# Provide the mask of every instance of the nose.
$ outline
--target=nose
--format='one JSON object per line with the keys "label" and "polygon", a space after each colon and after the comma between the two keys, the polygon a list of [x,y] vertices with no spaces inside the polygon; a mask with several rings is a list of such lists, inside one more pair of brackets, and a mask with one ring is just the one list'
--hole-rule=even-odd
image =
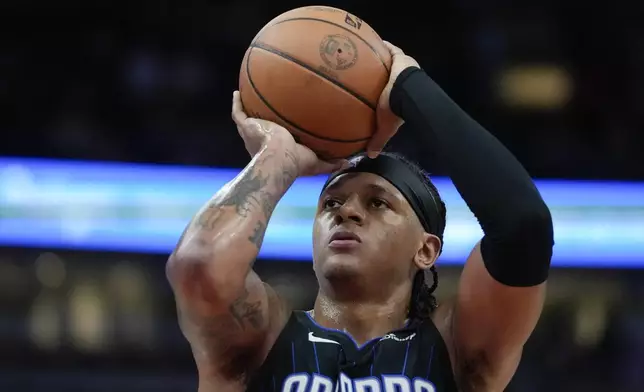
{"label": "nose", "polygon": [[365,217],[365,213],[363,208],[358,197],[354,196],[345,201],[337,210],[335,218],[336,224],[340,224],[344,222],[351,221],[359,225],[363,224]]}

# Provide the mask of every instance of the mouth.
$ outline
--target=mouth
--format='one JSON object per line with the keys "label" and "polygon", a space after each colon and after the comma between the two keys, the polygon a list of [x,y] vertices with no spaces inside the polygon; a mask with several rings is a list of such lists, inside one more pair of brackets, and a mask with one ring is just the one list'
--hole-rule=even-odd
{"label": "mouth", "polygon": [[353,232],[345,231],[336,231],[331,237],[329,241],[329,247],[334,248],[351,248],[355,247],[362,242],[359,236]]}

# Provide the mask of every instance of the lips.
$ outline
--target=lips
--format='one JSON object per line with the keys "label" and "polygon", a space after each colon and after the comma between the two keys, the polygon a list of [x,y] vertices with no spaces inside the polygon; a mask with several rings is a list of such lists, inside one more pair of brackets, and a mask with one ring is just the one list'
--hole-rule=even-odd
{"label": "lips", "polygon": [[336,231],[331,237],[329,241],[329,243],[336,241],[354,241],[360,243],[361,241],[360,237],[356,234],[352,232],[340,230],[341,231]]}

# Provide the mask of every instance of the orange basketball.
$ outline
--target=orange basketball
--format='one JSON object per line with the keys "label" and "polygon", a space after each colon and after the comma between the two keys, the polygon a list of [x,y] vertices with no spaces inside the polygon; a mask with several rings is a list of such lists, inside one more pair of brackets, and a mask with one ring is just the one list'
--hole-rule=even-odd
{"label": "orange basketball", "polygon": [[273,121],[287,128],[297,141],[309,147],[321,157],[326,159],[347,157],[363,149],[375,130],[376,124],[375,111],[379,97],[388,80],[391,63],[391,56],[378,34],[368,25],[358,17],[340,9],[323,6],[308,6],[286,12],[269,22],[254,38],[244,57],[240,72],[240,94],[245,111],[250,116]]}

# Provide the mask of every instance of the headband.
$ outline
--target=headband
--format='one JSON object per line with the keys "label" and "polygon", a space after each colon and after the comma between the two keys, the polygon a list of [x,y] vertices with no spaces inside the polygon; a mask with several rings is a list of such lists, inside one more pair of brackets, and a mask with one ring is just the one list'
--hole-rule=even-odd
{"label": "headband", "polygon": [[408,202],[418,217],[425,231],[442,239],[445,224],[440,217],[438,204],[435,196],[428,186],[408,164],[394,157],[384,154],[379,154],[377,158],[371,159],[362,155],[351,159],[351,167],[331,174],[324,185],[322,191],[326,189],[329,184],[340,175],[351,173],[363,172],[376,174],[389,182],[398,189]]}

